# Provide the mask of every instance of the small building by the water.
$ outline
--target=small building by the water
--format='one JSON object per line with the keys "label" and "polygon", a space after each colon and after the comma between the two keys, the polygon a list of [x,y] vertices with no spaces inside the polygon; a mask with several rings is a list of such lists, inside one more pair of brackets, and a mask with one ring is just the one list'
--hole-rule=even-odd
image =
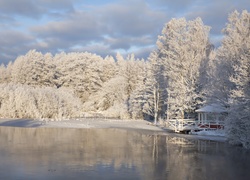
{"label": "small building by the water", "polygon": [[198,127],[202,129],[223,129],[224,127],[224,123],[227,112],[226,108],[218,104],[209,104],[211,105],[207,105],[201,108],[196,110],[196,111],[198,114]]}

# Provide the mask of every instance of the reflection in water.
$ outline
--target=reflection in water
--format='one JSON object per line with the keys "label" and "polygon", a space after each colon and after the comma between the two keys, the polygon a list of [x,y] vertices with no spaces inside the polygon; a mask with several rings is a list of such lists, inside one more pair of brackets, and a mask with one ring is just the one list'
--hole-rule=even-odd
{"label": "reflection in water", "polygon": [[224,143],[210,141],[190,140],[172,135],[161,135],[150,132],[115,129],[64,129],[42,128],[35,129],[4,127],[0,127],[0,157],[1,161],[0,166],[0,179],[222,179],[249,179],[250,175],[249,171],[250,167],[250,153],[240,148],[235,147],[231,147]]}

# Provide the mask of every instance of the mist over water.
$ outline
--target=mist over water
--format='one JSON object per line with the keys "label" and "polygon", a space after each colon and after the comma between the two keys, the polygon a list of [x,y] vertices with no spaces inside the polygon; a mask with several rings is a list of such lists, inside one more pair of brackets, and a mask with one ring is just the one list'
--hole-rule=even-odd
{"label": "mist over water", "polygon": [[232,147],[225,143],[219,142],[199,140],[188,140],[184,138],[174,136],[174,134],[161,135],[154,132],[116,129],[71,129],[49,128],[24,128],[0,127],[0,179],[176,179],[249,179],[250,175],[250,152],[245,150],[240,147]]}

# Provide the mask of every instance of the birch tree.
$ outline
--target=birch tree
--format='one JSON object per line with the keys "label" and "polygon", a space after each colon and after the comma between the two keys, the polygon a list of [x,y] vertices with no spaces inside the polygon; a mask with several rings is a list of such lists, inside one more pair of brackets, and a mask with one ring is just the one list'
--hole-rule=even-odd
{"label": "birch tree", "polygon": [[143,111],[146,114],[153,117],[154,121],[154,124],[157,124],[159,117],[163,116],[165,112],[164,111],[165,101],[166,95],[165,91],[166,85],[163,73],[164,71],[163,67],[164,68],[159,60],[158,53],[157,51],[153,51],[150,55],[148,60],[149,60],[145,82],[144,92]]}
{"label": "birch tree", "polygon": [[162,31],[162,35],[158,39],[157,44],[159,52],[159,56],[165,68],[165,74],[167,81],[167,90],[168,96],[167,100],[168,108],[168,115],[172,118],[179,118],[183,119],[186,115],[192,113],[196,107],[196,101],[199,94],[197,87],[198,87],[198,81],[200,73],[200,66],[202,61],[207,58],[207,49],[210,45],[208,36],[210,28],[207,26],[205,26],[200,18],[198,18],[192,21],[187,21],[183,18],[179,19],[173,19],[168,23],[165,26]]}

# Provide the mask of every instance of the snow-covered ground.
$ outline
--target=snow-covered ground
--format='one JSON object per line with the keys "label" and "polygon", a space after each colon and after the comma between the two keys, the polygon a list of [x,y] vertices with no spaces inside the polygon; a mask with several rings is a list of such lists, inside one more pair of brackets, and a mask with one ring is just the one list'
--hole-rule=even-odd
{"label": "snow-covered ground", "polygon": [[[0,119],[0,126],[22,127],[31,128],[114,128],[129,129],[144,130],[148,130],[158,132],[163,135],[170,132],[170,130],[159,126],[155,126],[148,122],[149,121],[141,120],[131,120],[109,119],[104,119],[98,118],[100,119],[88,118],[82,118],[80,119],[76,119],[56,121],[46,120],[42,120],[20,119]],[[183,137],[189,139],[200,139],[218,141],[226,141],[226,138],[224,137],[225,133],[222,131],[204,131],[199,132],[196,132],[194,136],[194,134],[189,135],[183,134],[172,133],[173,136],[178,136]]]}
{"label": "snow-covered ground", "polygon": [[56,121],[44,119],[45,120],[40,120],[18,119],[0,119],[0,126],[24,127],[34,127],[38,128],[45,127],[51,128],[49,127],[68,128],[118,128],[139,129],[143,129],[157,131],[163,131],[163,129],[159,127],[151,125],[149,125],[149,122],[144,120],[129,120],[113,119],[91,118],[78,118],[80,119],[75,119]]}
{"label": "snow-covered ground", "polygon": [[197,135],[210,136],[218,136],[225,137],[225,130],[201,130],[203,131],[193,132],[191,133]]}

